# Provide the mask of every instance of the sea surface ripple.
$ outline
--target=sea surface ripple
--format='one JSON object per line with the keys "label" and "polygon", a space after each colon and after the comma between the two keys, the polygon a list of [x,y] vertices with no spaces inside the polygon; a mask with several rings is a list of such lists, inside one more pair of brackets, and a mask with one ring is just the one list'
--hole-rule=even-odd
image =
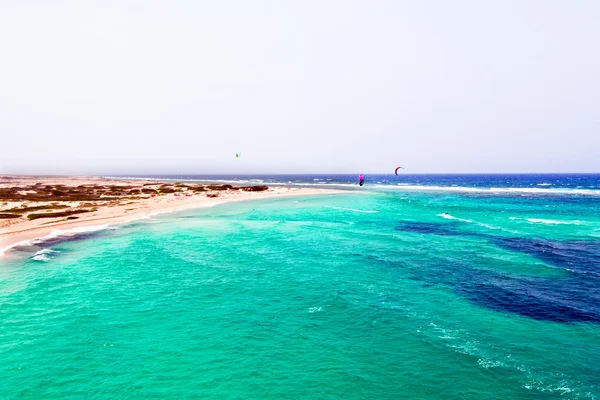
{"label": "sea surface ripple", "polygon": [[600,202],[594,196],[519,196],[411,191],[368,191],[220,205],[216,207],[161,216],[113,229],[72,236],[15,250],[0,266],[0,397],[8,399],[151,398],[280,399],[284,398],[349,399],[447,398],[594,399],[600,396]]}

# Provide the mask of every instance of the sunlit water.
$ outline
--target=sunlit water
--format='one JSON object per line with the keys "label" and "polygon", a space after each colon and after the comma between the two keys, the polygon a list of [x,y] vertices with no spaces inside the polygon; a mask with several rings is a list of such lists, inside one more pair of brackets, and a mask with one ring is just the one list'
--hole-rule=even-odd
{"label": "sunlit water", "polygon": [[364,399],[599,398],[600,392],[600,202],[597,197],[582,195],[554,196],[408,191],[366,192],[246,202],[156,217],[131,224],[12,251],[0,264],[0,398],[31,399],[73,398]]}

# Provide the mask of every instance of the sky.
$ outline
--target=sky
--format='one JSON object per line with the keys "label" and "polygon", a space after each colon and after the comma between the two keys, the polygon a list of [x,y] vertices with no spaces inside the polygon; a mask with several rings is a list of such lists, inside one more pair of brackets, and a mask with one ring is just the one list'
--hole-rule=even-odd
{"label": "sky", "polygon": [[600,172],[600,2],[593,0],[564,1],[508,0],[486,1],[307,0],[299,1],[127,1],[0,1],[0,173],[29,174],[145,174],[359,173],[391,172],[400,164],[410,173]]}

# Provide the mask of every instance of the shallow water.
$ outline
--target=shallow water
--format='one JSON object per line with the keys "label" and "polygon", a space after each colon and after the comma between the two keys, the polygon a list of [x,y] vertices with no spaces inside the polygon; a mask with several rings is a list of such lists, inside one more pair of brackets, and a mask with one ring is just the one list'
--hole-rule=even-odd
{"label": "shallow water", "polygon": [[401,398],[520,398],[525,399],[596,398],[600,397],[600,200],[592,196],[508,196],[472,194],[385,191],[247,202],[156,217],[129,225],[20,249],[1,262],[0,277],[0,398],[240,398],[394,399]]}

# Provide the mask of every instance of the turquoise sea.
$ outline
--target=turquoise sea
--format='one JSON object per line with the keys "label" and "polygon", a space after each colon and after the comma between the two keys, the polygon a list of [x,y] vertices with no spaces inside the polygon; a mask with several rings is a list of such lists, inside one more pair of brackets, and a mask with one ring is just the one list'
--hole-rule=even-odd
{"label": "turquoise sea", "polygon": [[600,399],[600,197],[578,193],[554,195],[405,190],[367,190],[358,192],[225,204],[210,208],[158,216],[125,225],[59,237],[13,251],[0,261],[0,399],[149,399],[153,398],[270,399]]}

